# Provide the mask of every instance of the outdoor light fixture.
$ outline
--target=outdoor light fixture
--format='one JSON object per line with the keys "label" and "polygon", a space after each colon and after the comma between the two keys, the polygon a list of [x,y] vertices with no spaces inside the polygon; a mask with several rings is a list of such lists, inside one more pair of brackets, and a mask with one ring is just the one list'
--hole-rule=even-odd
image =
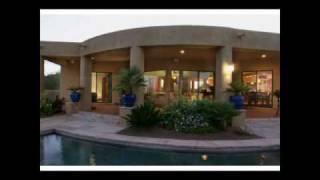
{"label": "outdoor light fixture", "polygon": [[230,64],[225,66],[225,71],[229,73],[232,73],[234,70],[234,64]]}
{"label": "outdoor light fixture", "polygon": [[261,57],[262,58],[266,58],[268,56],[266,54],[262,54]]}
{"label": "outdoor light fixture", "polygon": [[180,54],[184,54],[186,52],[183,50],[184,49],[180,50]]}
{"label": "outdoor light fixture", "polygon": [[96,58],[92,56],[91,59],[92,60],[94,60]]}
{"label": "outdoor light fixture", "polygon": [[163,89],[164,87],[164,80],[162,78],[160,81],[160,88]]}
{"label": "outdoor light fixture", "polygon": [[73,59],[69,61],[71,62],[69,63],[74,64],[75,63]]}

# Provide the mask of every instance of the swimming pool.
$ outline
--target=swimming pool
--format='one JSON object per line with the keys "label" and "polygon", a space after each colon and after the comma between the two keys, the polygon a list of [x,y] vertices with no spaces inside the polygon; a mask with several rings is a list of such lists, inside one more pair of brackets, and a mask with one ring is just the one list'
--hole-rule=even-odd
{"label": "swimming pool", "polygon": [[96,143],[53,134],[40,137],[40,165],[280,165],[280,151],[260,152],[232,153],[204,153],[170,151],[124,146]]}

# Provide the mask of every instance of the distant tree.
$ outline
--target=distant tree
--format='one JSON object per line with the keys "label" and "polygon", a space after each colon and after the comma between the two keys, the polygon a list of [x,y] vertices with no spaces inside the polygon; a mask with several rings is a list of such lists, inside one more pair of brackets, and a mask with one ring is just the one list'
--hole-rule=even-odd
{"label": "distant tree", "polygon": [[58,90],[60,85],[60,73],[55,73],[57,74],[50,74],[46,76],[45,77],[45,89],[50,90]]}

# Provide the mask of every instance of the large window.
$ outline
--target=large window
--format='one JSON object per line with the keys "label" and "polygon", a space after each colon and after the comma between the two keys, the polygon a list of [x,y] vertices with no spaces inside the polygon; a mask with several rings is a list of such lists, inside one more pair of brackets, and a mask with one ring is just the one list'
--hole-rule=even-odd
{"label": "large window", "polygon": [[144,78],[146,82],[145,91],[145,99],[150,100],[152,100],[156,105],[161,106],[162,106],[168,103],[168,99],[167,99],[165,87],[167,82],[166,81],[166,71],[162,70],[158,70],[160,71],[156,71],[146,72],[144,74]]}
{"label": "large window", "polygon": [[165,93],[165,89],[164,88],[165,84],[165,80],[166,72],[161,70],[159,71],[145,72],[144,75],[145,81],[146,79],[145,93],[148,94],[161,94]]}
{"label": "large window", "polygon": [[214,80],[214,76],[213,72],[199,72],[199,99],[209,99],[213,100],[214,96],[214,86],[215,82]]}
{"label": "large window", "polygon": [[255,71],[251,72],[243,72],[242,75],[242,81],[250,87],[250,91],[246,96],[246,101],[247,105],[252,106],[272,107],[272,102],[273,82],[273,75],[272,71]]}
{"label": "large window", "polygon": [[191,100],[202,99],[211,99],[211,101],[214,97],[214,86],[215,82],[214,79],[214,72],[191,71],[190,71],[173,71],[171,72],[172,76],[171,75],[173,89],[176,96],[181,95]]}
{"label": "large window", "polygon": [[214,72],[190,71],[170,70],[168,76],[165,70],[160,70],[158,71],[144,72],[144,77],[146,81],[145,94],[145,98],[150,98],[158,104],[160,105],[167,104],[168,101],[175,100],[180,96],[185,97],[190,100],[203,99],[214,99],[214,86],[215,88]]}
{"label": "large window", "polygon": [[108,73],[92,72],[92,84],[91,88],[92,96],[92,101],[95,102],[100,102],[111,103],[112,101],[112,73]]}
{"label": "large window", "polygon": [[194,100],[198,98],[199,89],[199,85],[198,72],[196,71],[183,71],[182,76],[182,95],[186,97],[191,100]]}

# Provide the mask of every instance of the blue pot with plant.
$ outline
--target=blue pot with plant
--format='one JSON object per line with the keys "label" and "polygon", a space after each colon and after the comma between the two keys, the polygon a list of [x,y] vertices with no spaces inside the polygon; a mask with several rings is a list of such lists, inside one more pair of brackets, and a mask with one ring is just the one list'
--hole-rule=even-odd
{"label": "blue pot with plant", "polygon": [[127,69],[122,70],[119,75],[119,82],[114,88],[114,90],[119,92],[121,95],[121,100],[120,104],[125,106],[127,107],[131,107],[135,105],[136,100],[136,96],[133,92],[133,90],[145,86],[145,82],[143,74],[135,65],[133,68]]}
{"label": "blue pot with plant", "polygon": [[232,93],[235,95],[230,96],[230,98],[229,100],[233,105],[235,109],[244,109],[244,97],[243,95],[247,93],[250,89],[251,88],[240,81],[235,81],[230,84],[230,88],[227,89],[227,91]]}
{"label": "blue pot with plant", "polygon": [[75,103],[79,102],[81,97],[81,95],[80,90],[83,88],[77,87],[73,87],[68,89],[71,91],[70,96],[71,101]]}
{"label": "blue pot with plant", "polygon": [[134,105],[136,101],[136,95],[134,94],[128,94],[124,96],[124,102],[123,102],[126,107],[130,107],[134,106]]}

